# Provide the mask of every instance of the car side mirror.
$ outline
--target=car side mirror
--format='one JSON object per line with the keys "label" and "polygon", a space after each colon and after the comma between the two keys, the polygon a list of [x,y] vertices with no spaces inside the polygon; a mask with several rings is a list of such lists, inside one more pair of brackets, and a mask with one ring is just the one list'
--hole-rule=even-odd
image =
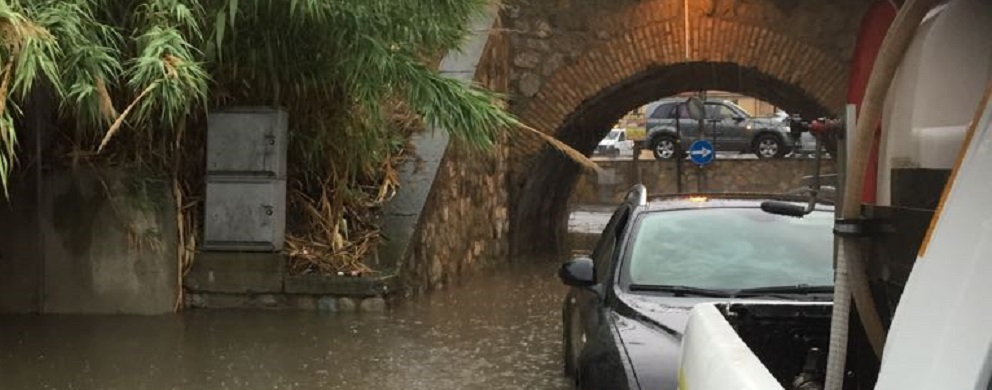
{"label": "car side mirror", "polygon": [[741,116],[738,116],[734,117],[734,119],[736,122],[741,122],[745,120],[745,118]]}
{"label": "car side mirror", "polygon": [[589,258],[581,257],[569,261],[563,264],[559,270],[559,277],[565,285],[574,287],[587,288],[595,285],[595,267],[593,261]]}

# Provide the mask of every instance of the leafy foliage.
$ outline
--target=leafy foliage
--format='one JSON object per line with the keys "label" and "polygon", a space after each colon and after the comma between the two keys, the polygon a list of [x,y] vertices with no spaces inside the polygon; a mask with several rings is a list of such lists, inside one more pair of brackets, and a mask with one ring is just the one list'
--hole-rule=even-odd
{"label": "leafy foliage", "polygon": [[[321,231],[333,251],[348,247],[349,234],[366,238],[375,227],[362,220],[362,211],[375,207],[396,183],[391,166],[410,131],[417,131],[420,120],[449,131],[455,139],[482,151],[495,145],[502,131],[519,124],[499,106],[499,97],[477,87],[440,76],[432,66],[442,53],[459,45],[467,34],[470,20],[484,9],[488,0],[0,0],[0,178],[5,189],[17,153],[16,103],[24,103],[29,91],[40,86],[51,89],[62,104],[64,136],[80,156],[78,149],[96,150],[87,154],[102,164],[143,165],[162,172],[173,172],[177,197],[191,193],[190,203],[202,189],[202,155],[205,112],[233,105],[276,105],[288,110],[291,120],[290,188],[300,226]],[[179,210],[192,214],[196,207],[180,203]]]}

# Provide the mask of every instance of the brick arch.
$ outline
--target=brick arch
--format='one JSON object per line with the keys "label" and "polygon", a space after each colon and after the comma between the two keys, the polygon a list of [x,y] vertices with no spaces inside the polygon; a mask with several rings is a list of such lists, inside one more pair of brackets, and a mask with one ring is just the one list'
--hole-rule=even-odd
{"label": "brick arch", "polygon": [[[773,103],[788,110],[818,115],[839,111],[843,106],[847,74],[843,63],[802,42],[760,27],[703,17],[690,34],[690,56],[686,58],[682,22],[667,21],[646,24],[614,37],[588,51],[573,62],[556,71],[532,98],[517,113],[523,121],[543,131],[553,132],[559,139],[589,154],[611,125],[625,113],[641,104],[685,91],[715,89],[747,94]],[[529,253],[562,248],[567,236],[567,205],[579,168],[560,154],[536,143],[519,145],[512,153],[514,202],[511,219],[511,244],[515,253]]]}
{"label": "brick arch", "polygon": [[[713,18],[698,18],[689,33],[690,51],[686,58],[686,45],[682,21],[664,21],[642,25],[597,45],[573,62],[555,71],[523,108],[517,110],[521,120],[539,129],[550,132],[559,130],[567,118],[588,98],[653,68],[683,63],[731,63],[795,86],[804,91],[821,106],[836,110],[843,106],[847,72],[844,63],[805,43],[762,27]],[[768,93],[756,84],[755,89],[740,91],[755,96]]]}

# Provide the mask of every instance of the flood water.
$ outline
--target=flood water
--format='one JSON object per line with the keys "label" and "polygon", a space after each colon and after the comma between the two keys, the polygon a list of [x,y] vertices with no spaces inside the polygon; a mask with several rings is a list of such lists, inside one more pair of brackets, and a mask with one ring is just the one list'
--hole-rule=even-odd
{"label": "flood water", "polygon": [[[404,302],[383,313],[332,314],[258,311],[192,311],[170,316],[0,315],[0,390],[29,389],[397,389],[569,389],[561,373],[561,306],[566,289],[555,277],[559,261],[552,259],[526,259],[472,278],[429,296]],[[574,233],[600,231],[610,216],[598,210],[577,213],[569,223]]]}
{"label": "flood water", "polygon": [[555,278],[556,263],[545,260],[498,270],[427,298],[405,303],[383,314],[331,314],[275,312],[193,311],[177,316],[151,317],[117,316],[0,316],[0,387],[4,389],[464,389],[567,389],[561,374],[561,330],[560,307],[565,290]]}

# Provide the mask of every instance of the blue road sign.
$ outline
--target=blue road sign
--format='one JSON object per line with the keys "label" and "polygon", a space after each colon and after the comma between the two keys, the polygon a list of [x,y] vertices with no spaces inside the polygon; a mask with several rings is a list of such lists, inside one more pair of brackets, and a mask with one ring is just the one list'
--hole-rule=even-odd
{"label": "blue road sign", "polygon": [[710,164],[716,156],[712,143],[706,140],[697,140],[692,143],[689,149],[689,154],[691,161],[698,165],[703,166]]}

